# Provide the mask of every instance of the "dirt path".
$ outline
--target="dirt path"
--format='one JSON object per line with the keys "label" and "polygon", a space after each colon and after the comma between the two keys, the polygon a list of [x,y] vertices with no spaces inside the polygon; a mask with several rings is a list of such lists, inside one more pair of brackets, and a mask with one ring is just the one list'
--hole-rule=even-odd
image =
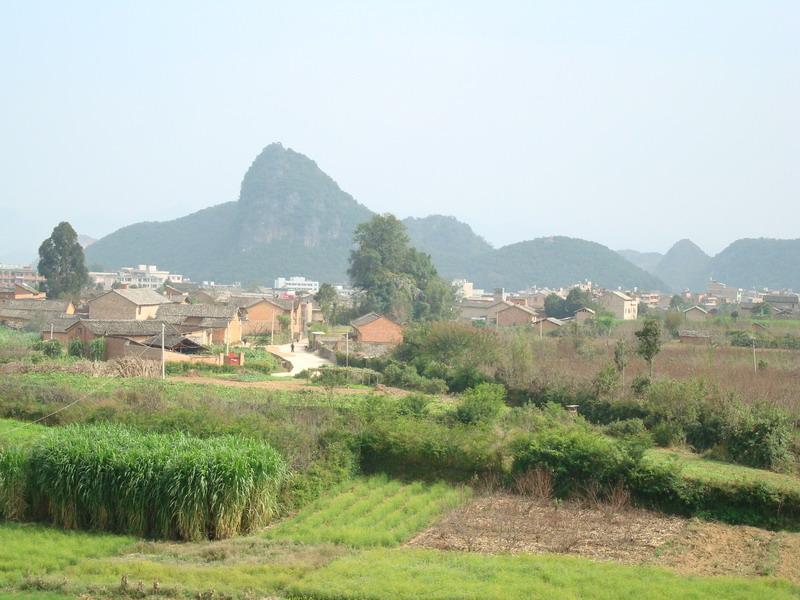
{"label": "dirt path", "polygon": [[[206,376],[194,376],[183,375],[179,376],[169,376],[167,381],[174,381],[183,383],[205,385],[216,385],[244,389],[254,389],[315,392],[320,394],[328,393],[329,389],[324,389],[319,386],[309,385],[305,380],[288,378],[277,381],[253,381],[249,382],[215,378]],[[395,396],[405,396],[411,392],[397,388],[380,386],[376,388],[334,388],[333,393],[340,395],[354,395],[383,394]]]}

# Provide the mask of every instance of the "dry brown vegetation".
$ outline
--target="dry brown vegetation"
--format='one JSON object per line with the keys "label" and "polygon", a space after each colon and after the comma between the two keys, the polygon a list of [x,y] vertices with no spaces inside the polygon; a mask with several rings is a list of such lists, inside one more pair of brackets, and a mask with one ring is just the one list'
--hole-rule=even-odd
{"label": "dry brown vegetation", "polygon": [[[666,342],[654,362],[655,376],[679,379],[701,379],[725,392],[732,392],[746,402],[770,402],[800,415],[800,351],[758,349],[756,360],[765,362],[767,367],[754,372],[752,350],[747,348],[685,344],[677,341]],[[613,362],[614,339],[583,338],[576,341],[568,337],[527,340],[531,347],[518,352],[529,355],[529,366],[524,371],[517,369],[519,379],[515,382],[523,388],[535,383],[571,387],[589,384],[601,369]],[[626,384],[630,384],[635,376],[648,374],[646,364],[639,357],[632,355],[625,374]],[[633,354],[634,343],[630,341],[628,345]]]}
{"label": "dry brown vegetation", "polygon": [[491,493],[482,496],[447,515],[435,525],[412,539],[408,545],[443,550],[457,550],[487,553],[552,553],[571,554],[594,559],[664,566],[684,574],[756,576],[772,575],[800,584],[800,534],[769,531],[747,526],[733,526],[687,519],[624,506],[588,501],[559,502],[548,498]]}

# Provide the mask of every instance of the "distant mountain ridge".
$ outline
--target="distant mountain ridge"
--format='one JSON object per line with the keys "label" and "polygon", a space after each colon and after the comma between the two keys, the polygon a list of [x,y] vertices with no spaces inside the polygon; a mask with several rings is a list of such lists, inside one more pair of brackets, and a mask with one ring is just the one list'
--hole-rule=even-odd
{"label": "distant mountain ridge", "polygon": [[[197,280],[269,284],[277,276],[300,274],[322,281],[345,282],[354,228],[375,214],[348,194],[310,158],[276,143],[268,145],[255,159],[244,176],[238,200],[219,204],[171,221],[138,223],[119,229],[87,247],[87,263],[110,269],[137,264],[154,264]],[[687,256],[677,253],[664,255],[652,269],[641,268],[641,258],[629,253],[630,260],[598,243],[560,236],[525,241],[495,249],[464,223],[450,216],[433,215],[421,218],[410,217],[404,221],[413,245],[430,254],[443,277],[462,277],[474,281],[478,287],[520,289],[530,285],[557,286],[588,279],[601,286],[665,290],[684,281],[682,271]],[[660,273],[671,278],[665,284]]]}
{"label": "distant mountain ridge", "polygon": [[705,290],[709,280],[713,279],[737,288],[760,288],[800,290],[800,239],[745,238],[735,241],[715,256],[709,256],[691,240],[685,239],[675,243],[665,255],[627,250],[617,252],[667,283],[670,291],[679,292],[687,289],[697,292]]}

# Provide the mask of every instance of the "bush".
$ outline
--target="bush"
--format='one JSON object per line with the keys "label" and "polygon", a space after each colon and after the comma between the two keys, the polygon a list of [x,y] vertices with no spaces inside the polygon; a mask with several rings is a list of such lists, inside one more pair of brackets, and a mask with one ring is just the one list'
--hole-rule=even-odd
{"label": "bush", "polygon": [[631,418],[629,419],[613,421],[604,427],[604,431],[609,435],[622,438],[630,436],[635,436],[647,434],[647,429],[642,419],[638,418]]}
{"label": "bush", "polygon": [[650,378],[646,375],[641,374],[636,376],[635,376],[631,384],[631,390],[633,394],[637,397],[642,397],[650,386],[651,382]]}
{"label": "bush", "polygon": [[431,397],[421,394],[410,394],[398,400],[398,414],[412,416],[419,418],[426,416],[431,401]]}
{"label": "bush", "polygon": [[461,426],[449,427],[443,424],[411,417],[378,418],[365,426],[360,436],[361,469],[368,473],[382,472],[395,475],[426,480],[444,479],[454,481],[466,481],[492,473],[502,473],[502,458],[498,449],[494,445],[490,434],[487,430]]}
{"label": "bush", "polygon": [[542,467],[553,474],[554,492],[562,497],[581,490],[590,484],[609,487],[626,480],[628,475],[637,465],[640,458],[640,452],[624,442],[599,435],[586,427],[574,426],[573,427],[553,428],[519,438],[512,443],[512,472],[516,474]]}
{"label": "bush", "polygon": [[670,447],[681,443],[685,441],[685,433],[682,426],[678,423],[673,421],[660,421],[652,429],[652,436],[655,444],[661,447]]}
{"label": "bush", "polygon": [[75,357],[79,358],[84,356],[84,344],[81,340],[76,338],[72,340],[69,344],[68,349],[68,356]]}
{"label": "bush", "polygon": [[722,446],[729,459],[737,463],[759,468],[776,469],[784,468],[793,461],[791,450],[793,432],[792,423],[786,413],[774,407],[764,404],[746,406],[741,405],[728,412],[730,416],[724,425]]}
{"label": "bush", "polygon": [[460,405],[456,408],[455,415],[458,420],[465,424],[475,424],[493,421],[505,406],[505,389],[501,384],[483,383],[463,393]]}
{"label": "bush", "polygon": [[63,352],[63,347],[58,340],[53,339],[42,342],[41,346],[41,350],[46,357],[53,358],[58,358],[62,356]]}
{"label": "bush", "polygon": [[12,457],[0,452],[0,496],[8,507],[25,503],[25,518],[50,521],[66,528],[99,529],[150,537],[195,540],[206,538],[219,539],[264,526],[278,510],[278,493],[286,473],[286,467],[281,457],[269,445],[242,437],[225,436],[202,439],[179,434],[146,434],[117,425],[74,425],[50,431],[30,446],[12,451]]}
{"label": "bush", "polygon": [[105,359],[106,353],[106,343],[105,338],[96,338],[90,342],[89,347],[89,357],[94,361],[100,361]]}

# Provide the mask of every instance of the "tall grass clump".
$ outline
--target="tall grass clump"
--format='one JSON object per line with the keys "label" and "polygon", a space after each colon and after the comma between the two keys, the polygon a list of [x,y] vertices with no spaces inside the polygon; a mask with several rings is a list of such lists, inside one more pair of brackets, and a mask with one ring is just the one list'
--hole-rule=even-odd
{"label": "tall grass clump", "polygon": [[54,430],[27,448],[10,450],[0,460],[0,467],[8,471],[0,477],[0,495],[7,507],[33,520],[48,520],[67,529],[99,529],[148,537],[190,540],[225,538],[266,525],[278,510],[279,491],[286,474],[285,463],[276,451],[265,443],[242,437],[228,436],[197,438],[180,433],[164,434],[144,433],[122,426],[106,425],[74,425]]}

